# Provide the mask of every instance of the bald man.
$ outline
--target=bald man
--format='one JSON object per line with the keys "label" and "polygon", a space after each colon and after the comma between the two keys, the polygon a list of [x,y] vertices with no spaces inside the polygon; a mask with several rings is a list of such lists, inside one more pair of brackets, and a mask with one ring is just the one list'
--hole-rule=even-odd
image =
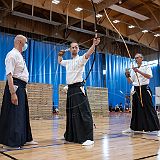
{"label": "bald man", "polygon": [[22,35],[17,35],[14,40],[14,47],[7,55],[5,60],[6,72],[7,80],[4,92],[0,117],[0,144],[7,148],[19,148],[26,144],[37,144],[37,142],[34,142],[32,136],[30,124],[29,119],[29,110],[27,96],[25,88],[28,81],[29,74],[27,69],[26,64],[22,56],[22,53],[26,50],[28,46],[26,37]]}

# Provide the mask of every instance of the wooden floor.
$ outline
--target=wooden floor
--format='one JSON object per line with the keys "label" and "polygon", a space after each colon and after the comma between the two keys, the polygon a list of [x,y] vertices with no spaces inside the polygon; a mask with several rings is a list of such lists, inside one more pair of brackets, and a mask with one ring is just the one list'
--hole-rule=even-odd
{"label": "wooden floor", "polygon": [[19,150],[5,150],[1,149],[0,156],[0,160],[8,160],[12,159],[19,160],[136,160],[140,159],[155,160],[160,160],[160,138],[156,137],[156,133],[148,134],[138,134],[130,135],[132,134],[124,135],[120,132],[125,129],[129,127],[130,117],[130,113],[110,113],[109,117],[94,117],[94,123],[96,124],[96,128],[94,130],[94,134],[95,142],[94,146],[88,147],[83,147],[79,144],[66,144],[62,138],[65,130],[65,118],[63,117],[54,116],[53,120],[35,120],[31,121],[33,136],[35,140],[39,142],[39,146],[30,146],[24,147]]}

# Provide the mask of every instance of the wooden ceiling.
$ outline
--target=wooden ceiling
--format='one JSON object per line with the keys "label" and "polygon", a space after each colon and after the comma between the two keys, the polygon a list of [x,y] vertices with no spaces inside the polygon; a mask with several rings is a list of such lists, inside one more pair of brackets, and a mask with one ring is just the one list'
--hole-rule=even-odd
{"label": "wooden ceiling", "polygon": [[[69,44],[67,43],[75,40],[80,43],[82,47],[87,47],[91,44],[91,40],[94,36],[94,27],[95,23],[94,12],[92,4],[90,0],[60,0],[60,3],[56,5],[57,4],[52,3],[52,0],[0,0],[0,21],[1,31],[15,34],[22,33],[29,37],[41,40],[42,41],[52,41],[64,44]],[[98,24],[97,31],[101,39],[101,44],[99,47],[99,51],[104,53],[107,52],[119,54],[127,57],[127,54],[123,43],[119,36],[116,32],[114,28],[111,26],[104,13],[104,9],[106,9],[108,15],[111,20],[119,20],[120,22],[115,25],[124,37],[131,50],[132,54],[136,54],[133,52],[141,51],[145,52],[142,54],[149,54],[160,51],[160,37],[155,37],[154,34],[160,34],[160,0],[93,0],[96,8],[96,12],[102,15],[102,17],[96,19]],[[142,15],[148,17],[148,20],[141,20],[136,17],[131,16],[129,12],[122,13],[111,8],[112,5],[115,5]],[[74,10],[78,7],[84,8],[80,13]],[[128,26],[133,25],[136,27],[129,30]],[[148,30],[148,33],[143,33],[142,30]]]}

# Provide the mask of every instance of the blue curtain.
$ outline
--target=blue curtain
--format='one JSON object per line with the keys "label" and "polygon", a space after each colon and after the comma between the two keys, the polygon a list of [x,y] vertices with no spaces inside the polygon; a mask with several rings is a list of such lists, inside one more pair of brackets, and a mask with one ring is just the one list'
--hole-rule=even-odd
{"label": "blue curtain", "polygon": [[158,65],[153,65],[155,66],[151,66],[152,71],[153,75],[153,78],[150,79],[150,85],[149,85],[152,91],[153,97],[152,97],[154,105],[155,103],[155,87],[160,87],[160,66]]}
{"label": "blue curtain", "polygon": [[[47,83],[53,85],[53,100],[56,107],[58,106],[58,88],[59,84],[66,84],[66,73],[65,68],[59,65],[57,61],[57,54],[59,50],[68,48],[68,46],[51,43],[47,43],[30,39],[29,40],[29,46],[27,51],[23,54],[30,74],[29,82],[42,83]],[[126,68],[130,68],[130,62],[129,58],[122,57],[117,55],[105,54],[106,70],[106,86],[109,92],[109,104],[115,105],[121,102],[124,104],[125,100],[125,94],[129,94],[131,85],[128,84],[124,74]],[[4,34],[6,33],[0,33],[0,65],[1,69],[0,76],[0,80],[6,80],[5,71],[5,66],[4,61],[7,53],[13,48],[14,40],[15,35]],[[96,60],[94,64],[93,69],[86,83],[86,86],[105,87],[103,82],[104,78],[103,71],[103,55],[99,53],[96,56]],[[153,66],[152,69],[154,78],[152,78],[150,84],[150,85],[154,95],[155,93],[154,89],[156,86],[160,86],[160,71],[159,66]],[[84,74],[84,78],[86,77],[93,61],[93,54],[86,65]],[[70,58],[70,52],[65,52],[64,59]],[[84,54],[87,50],[80,50],[79,55]]]}
{"label": "blue curtain", "polygon": [[130,59],[125,57],[118,56],[118,55],[107,54],[105,55],[106,59],[106,87],[108,88],[109,104],[110,106],[114,106],[121,103],[124,105],[125,103],[125,96],[130,94],[130,86],[127,82],[126,78],[125,77],[125,69],[130,67]]}
{"label": "blue curtain", "polygon": [[[25,59],[30,75],[29,76],[29,82],[38,83],[45,83],[52,84],[53,86],[53,99],[55,107],[58,107],[58,88],[59,84],[66,84],[66,73],[65,68],[59,65],[57,59],[57,54],[61,49],[65,49],[69,47],[68,46],[56,44],[54,43],[48,43],[37,41],[30,39],[29,38],[28,43],[29,44],[28,49],[23,55]],[[1,60],[0,63],[1,67],[0,80],[4,80],[6,79],[5,72],[5,67],[4,62],[6,54],[13,48],[14,40],[15,36],[6,34],[0,33],[0,56]],[[103,87],[103,73],[102,54],[97,54],[93,69],[86,83],[86,85],[90,86]],[[93,55],[92,55],[87,64],[85,70],[84,77],[86,77],[87,73],[88,73],[92,63],[93,59]],[[70,52],[66,52],[64,58],[65,59],[71,58],[70,57]],[[82,50],[79,52],[79,56],[80,55],[84,54],[87,50]]]}
{"label": "blue curtain", "polygon": [[6,55],[13,47],[14,40],[14,36],[10,35],[5,36],[7,35],[3,33],[0,33],[0,80],[4,80],[6,79],[5,72],[5,59]]}

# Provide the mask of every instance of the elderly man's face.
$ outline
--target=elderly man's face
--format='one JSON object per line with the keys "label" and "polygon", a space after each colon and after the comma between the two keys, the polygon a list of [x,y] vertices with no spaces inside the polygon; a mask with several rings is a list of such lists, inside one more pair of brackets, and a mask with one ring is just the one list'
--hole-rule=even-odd
{"label": "elderly man's face", "polygon": [[78,54],[79,50],[79,47],[77,43],[71,43],[70,51],[72,55],[72,57],[74,57]]}
{"label": "elderly man's face", "polygon": [[136,63],[141,63],[143,61],[143,57],[139,54],[137,54],[136,53],[135,58]]}
{"label": "elderly man's face", "polygon": [[27,44],[27,38],[22,37],[22,38],[19,39],[19,44],[22,48],[25,44],[26,42]]}

